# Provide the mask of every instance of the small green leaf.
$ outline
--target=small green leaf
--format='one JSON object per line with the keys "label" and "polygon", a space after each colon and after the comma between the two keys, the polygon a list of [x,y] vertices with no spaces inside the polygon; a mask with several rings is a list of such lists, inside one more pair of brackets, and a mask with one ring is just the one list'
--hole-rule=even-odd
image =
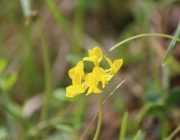
{"label": "small green leaf", "polygon": [[[163,60],[162,66],[163,65],[165,65],[173,53],[175,48],[176,48],[177,44],[176,46],[177,42],[177,40],[171,40],[171,41],[166,54]],[[179,23],[174,36],[177,38],[179,38],[180,36],[180,21]]]}
{"label": "small green leaf", "polygon": [[128,114],[128,112],[124,112],[126,113],[123,115],[122,123],[121,127],[120,132],[119,140],[124,140],[127,126]]}
{"label": "small green leaf", "polygon": [[176,88],[172,90],[168,95],[165,101],[166,104],[169,105],[174,105],[178,102],[180,101],[180,88]]}
{"label": "small green leaf", "polygon": [[150,103],[154,103],[159,101],[165,98],[166,95],[162,93],[151,93],[146,95],[145,96],[145,100]]}
{"label": "small green leaf", "polygon": [[0,62],[0,75],[3,73],[7,66],[7,61],[3,59],[1,59]]}
{"label": "small green leaf", "polygon": [[153,116],[155,116],[166,112],[166,107],[163,105],[156,104],[154,105],[153,105],[149,108],[148,113]]}
{"label": "small green leaf", "polygon": [[1,87],[1,88],[5,90],[6,91],[10,90],[13,86],[15,83],[17,79],[17,73],[13,73],[9,75],[3,78],[5,79],[2,80]]}
{"label": "small green leaf", "polygon": [[3,140],[7,139],[8,133],[6,129],[2,127],[0,129],[0,139]]}

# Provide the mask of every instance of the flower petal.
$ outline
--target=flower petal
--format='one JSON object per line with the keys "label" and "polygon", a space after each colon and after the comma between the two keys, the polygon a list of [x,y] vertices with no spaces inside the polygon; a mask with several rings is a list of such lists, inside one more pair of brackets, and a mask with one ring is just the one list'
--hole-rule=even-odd
{"label": "flower petal", "polygon": [[96,61],[97,57],[98,56],[91,56],[89,57],[85,57],[84,56],[83,61],[89,61],[93,62]]}
{"label": "flower petal", "polygon": [[89,95],[91,93],[101,93],[103,91],[96,87],[90,87],[88,90],[87,94],[85,95]]}
{"label": "flower petal", "polygon": [[68,73],[69,73],[69,76],[72,80],[73,78],[74,77],[75,73],[79,73],[81,76],[83,80],[85,78],[84,67],[83,61],[79,61],[75,67],[71,69],[70,69]]}
{"label": "flower petal", "polygon": [[104,56],[110,67],[112,67],[112,65],[113,65],[111,60],[104,55]]}
{"label": "flower petal", "polygon": [[105,70],[99,67],[95,67],[93,70],[93,72],[98,81],[101,81],[103,75],[107,75],[106,74]]}
{"label": "flower petal", "polygon": [[97,57],[99,62],[102,60],[103,54],[101,49],[97,46],[96,46],[92,49],[91,54],[92,55],[98,56]]}
{"label": "flower petal", "polygon": [[81,75],[77,73],[75,73],[73,79],[72,80],[72,84],[77,86],[81,86]]}
{"label": "flower petal", "polygon": [[123,59],[118,59],[114,61],[113,64],[113,69],[117,72],[119,70],[123,63]]}
{"label": "flower petal", "polygon": [[85,57],[84,56],[83,61],[89,61],[93,62],[95,66],[99,66],[99,64],[102,59],[103,55],[102,50],[98,47],[97,46],[95,47],[91,50],[88,51],[89,57]]}
{"label": "flower petal", "polygon": [[78,94],[84,93],[86,91],[87,87],[88,86],[83,87],[81,86],[77,86],[71,85],[67,87],[66,90],[66,96],[69,97],[73,97],[77,95]]}
{"label": "flower petal", "polygon": [[89,88],[87,94],[87,95],[93,92],[94,93],[98,93],[103,92],[96,86],[98,85],[98,81],[94,73],[88,73],[85,80],[86,83]]}
{"label": "flower petal", "polygon": [[93,72],[98,81],[101,81],[102,82],[102,86],[104,89],[105,85],[106,84],[107,84],[109,80],[114,76],[107,73],[106,72],[105,70],[99,67],[95,67],[93,70]]}

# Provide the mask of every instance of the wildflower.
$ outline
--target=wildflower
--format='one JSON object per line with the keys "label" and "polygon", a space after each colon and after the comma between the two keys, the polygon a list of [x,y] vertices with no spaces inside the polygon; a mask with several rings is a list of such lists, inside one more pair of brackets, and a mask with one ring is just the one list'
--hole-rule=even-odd
{"label": "wildflower", "polygon": [[88,73],[86,77],[85,81],[87,85],[88,87],[89,85],[89,88],[87,94],[87,95],[93,92],[94,93],[101,93],[102,91],[97,87],[98,85],[98,81],[95,74],[93,73]]}
{"label": "wildflower", "polygon": [[[100,81],[102,84],[102,88],[106,87],[105,86],[110,80],[117,72],[120,68],[122,66],[123,60],[121,59],[114,60],[113,62],[108,58],[105,55],[104,57],[108,63],[110,67],[109,69],[104,69],[100,67],[99,66],[100,63],[103,57],[103,55],[102,50],[98,47],[97,46],[90,50],[88,52],[89,56],[88,57],[84,57],[82,61],[79,61],[75,67],[69,70],[69,76],[72,80],[72,85],[68,86],[66,89],[66,96],[69,97],[73,97],[79,94],[84,93],[87,89],[87,95],[91,93],[100,93],[103,91],[98,87]],[[84,66],[83,61],[89,61],[90,61],[94,63],[94,67],[92,71],[92,72],[85,74],[84,70]]]}
{"label": "wildflower", "polygon": [[104,56],[110,67],[109,72],[109,74],[113,74],[113,75],[117,73],[118,69],[119,70],[123,63],[123,59],[118,59],[113,61],[113,62],[108,58],[105,56]]}
{"label": "wildflower", "polygon": [[82,81],[81,76],[79,73],[75,73],[73,78],[72,81],[72,85],[68,86],[66,89],[66,96],[69,97],[73,97],[77,95],[78,94],[84,93],[85,92],[87,88],[86,84],[81,82]]}
{"label": "wildflower", "polygon": [[85,77],[84,68],[83,61],[79,61],[75,67],[69,70],[69,76],[72,80],[73,78],[76,73],[79,73],[82,79],[86,78]]}
{"label": "wildflower", "polygon": [[102,83],[102,86],[104,89],[105,85],[106,84],[107,84],[109,80],[113,77],[113,75],[107,74],[105,70],[104,69],[99,67],[95,67],[93,70],[93,72],[95,76],[98,80],[99,81],[103,82]]}
{"label": "wildflower", "polygon": [[91,50],[88,50],[89,57],[84,57],[83,60],[86,61],[90,61],[94,63],[94,66],[99,66],[100,61],[102,60],[103,56],[102,50],[98,47],[97,46],[95,47]]}

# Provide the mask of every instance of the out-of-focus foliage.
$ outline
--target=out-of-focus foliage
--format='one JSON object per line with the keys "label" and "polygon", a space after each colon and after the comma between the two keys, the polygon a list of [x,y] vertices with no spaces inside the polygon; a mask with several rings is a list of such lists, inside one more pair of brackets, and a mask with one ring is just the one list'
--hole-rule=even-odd
{"label": "out-of-focus foliage", "polygon": [[[180,59],[180,49],[178,42],[171,43],[170,39],[158,37],[143,37],[124,44],[109,52],[108,50],[117,43],[132,36],[144,33],[161,33],[174,35],[178,26],[180,15],[180,4],[179,0],[131,0],[127,1],[121,0],[93,0],[89,1],[81,0],[27,0],[15,1],[1,0],[0,17],[0,115],[0,139],[8,139],[17,140],[21,139],[48,140],[79,140],[82,134],[98,110],[97,98],[95,94],[90,94],[87,99],[84,93],[74,98],[65,98],[65,87],[71,84],[71,79],[68,78],[68,70],[70,69],[87,54],[88,50],[96,46],[101,47],[106,56],[115,59],[123,58],[124,62],[120,71],[112,78],[110,83],[103,90],[103,99],[105,99],[109,94],[122,80],[126,79],[126,82],[117,90],[104,106],[102,127],[99,140],[118,139],[119,135],[122,117],[125,111],[129,113],[128,117],[125,139],[144,139],[148,140],[165,139],[178,127],[180,120],[179,113]],[[176,48],[167,65],[163,67],[161,65],[167,49],[170,44],[176,44]],[[84,138],[87,140],[91,140],[97,123],[94,123]],[[91,71],[92,66],[85,63],[87,72]],[[108,66],[105,61],[101,64],[103,68],[107,68]],[[174,139],[179,137],[179,132],[175,136],[171,135]],[[41,110],[45,110],[44,117]]]}

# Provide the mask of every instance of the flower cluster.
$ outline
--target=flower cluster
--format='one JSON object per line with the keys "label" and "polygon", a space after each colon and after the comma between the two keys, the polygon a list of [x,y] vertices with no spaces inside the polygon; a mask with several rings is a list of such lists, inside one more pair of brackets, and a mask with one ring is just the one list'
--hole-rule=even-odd
{"label": "flower cluster", "polygon": [[[107,83],[108,85],[108,82],[117,72],[120,68],[122,65],[123,61],[122,59],[118,59],[112,62],[110,59],[105,56],[104,57],[108,63],[110,67],[109,69],[104,69],[99,66],[100,63],[103,58],[103,53],[101,49],[100,48],[96,46],[91,50],[88,51],[89,56],[88,57],[84,57],[82,61],[79,61],[75,67],[69,70],[69,76],[72,80],[72,85],[68,86],[66,89],[66,96],[69,97],[73,97],[79,94],[84,93],[88,88],[87,95],[91,93],[100,93],[102,92],[101,89],[100,90],[98,86],[100,81],[102,84],[102,88],[104,88]],[[88,73],[85,73],[84,70],[84,66],[83,61],[90,61],[94,63],[94,66],[92,72]]]}

